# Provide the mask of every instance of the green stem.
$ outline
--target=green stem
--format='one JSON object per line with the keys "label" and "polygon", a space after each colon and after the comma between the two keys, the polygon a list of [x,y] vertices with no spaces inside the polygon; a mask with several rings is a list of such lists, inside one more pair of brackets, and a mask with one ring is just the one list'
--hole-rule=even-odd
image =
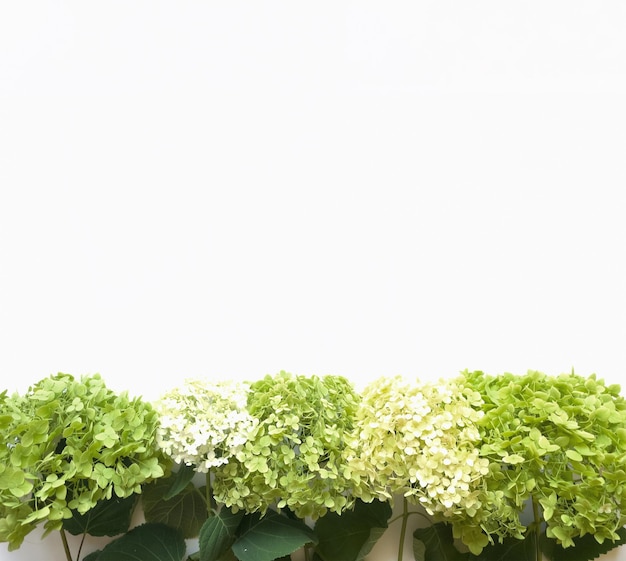
{"label": "green stem", "polygon": [[61,538],[67,561],[73,561],[71,556],[71,552],[70,551],[69,546],[65,532],[63,528],[60,529]]}
{"label": "green stem", "polygon": [[410,514],[408,510],[408,502],[405,496],[403,502],[402,524],[401,529],[399,541],[398,556],[398,561],[403,561],[403,556],[404,542],[406,534],[408,519]]}
{"label": "green stem", "polygon": [[207,506],[208,515],[211,516],[213,515],[214,507],[215,507],[213,495],[212,491],[211,478],[211,474],[209,469],[206,474],[205,498]]}
{"label": "green stem", "polygon": [[539,509],[539,504],[533,496],[532,501],[534,521],[535,543],[535,557],[536,561],[541,561],[542,557],[540,545],[541,517]]}
{"label": "green stem", "polygon": [[[83,532],[81,539],[76,557],[77,561],[80,561],[80,558],[82,550],[87,534],[86,532]],[[87,519],[87,526],[88,528],[91,520],[91,511],[89,511]]]}
{"label": "green stem", "polygon": [[77,561],[79,561],[81,553],[85,540],[87,534],[85,531],[82,535],[77,554]]}
{"label": "green stem", "polygon": [[390,525],[398,520],[403,518],[406,516],[416,515],[420,516],[426,520],[426,521],[430,522],[431,519],[423,513],[421,512],[415,511],[411,511],[399,515],[393,518],[388,521],[388,525]]}

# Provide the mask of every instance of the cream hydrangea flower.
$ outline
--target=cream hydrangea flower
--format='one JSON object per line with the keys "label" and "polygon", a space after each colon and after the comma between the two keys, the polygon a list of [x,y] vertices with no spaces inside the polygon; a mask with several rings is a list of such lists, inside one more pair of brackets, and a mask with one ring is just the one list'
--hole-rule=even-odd
{"label": "cream hydrangea flower", "polygon": [[228,463],[229,459],[241,450],[257,421],[246,411],[249,385],[243,382],[227,381],[210,382],[198,379],[187,379],[182,387],[173,389],[162,396],[154,405],[160,416],[160,425],[157,432],[157,441],[162,450],[177,463],[195,466],[197,472],[206,473],[212,468]]}
{"label": "cream hydrangea flower", "polygon": [[356,429],[350,446],[345,451],[345,475],[352,478],[361,498],[367,501],[374,499],[388,500],[397,494],[404,495],[409,501],[421,504],[428,513],[451,516],[460,511],[474,511],[480,507],[478,486],[482,476],[488,472],[488,461],[480,458],[477,446],[480,436],[476,424],[483,414],[480,408],[482,402],[480,394],[463,385],[461,380],[442,380],[436,383],[424,383],[409,381],[398,376],[380,378],[364,388],[361,405],[356,416]]}

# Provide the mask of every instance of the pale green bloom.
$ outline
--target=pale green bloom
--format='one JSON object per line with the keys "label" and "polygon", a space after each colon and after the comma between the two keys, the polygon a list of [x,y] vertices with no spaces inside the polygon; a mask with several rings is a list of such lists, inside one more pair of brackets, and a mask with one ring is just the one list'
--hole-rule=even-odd
{"label": "pale green bloom", "polygon": [[235,510],[265,512],[271,505],[280,508],[287,507],[299,517],[319,517],[330,511],[339,513],[354,502],[350,492],[350,481],[342,474],[342,452],[347,434],[353,428],[353,418],[359,398],[346,378],[335,376],[316,377],[296,376],[281,371],[277,376],[268,376],[252,384],[248,402],[248,410],[258,421],[248,440],[230,463],[215,469],[214,493],[217,501]]}
{"label": "pale green bloom", "polygon": [[157,432],[157,442],[166,455],[170,456],[176,463],[194,466],[197,472],[206,473],[212,468],[225,464],[242,449],[256,423],[255,419],[248,413],[246,408],[249,385],[243,382],[225,381],[212,382],[198,379],[187,379],[182,387],[173,389],[165,394],[154,404],[160,416],[160,423]]}
{"label": "pale green bloom", "polygon": [[353,479],[358,495],[366,501],[374,499],[388,500],[399,494],[416,503],[420,504],[431,514],[450,516],[460,511],[471,511],[481,507],[478,498],[481,477],[488,472],[488,461],[480,458],[477,446],[480,436],[476,426],[482,415],[480,394],[463,385],[461,380],[442,380],[437,383],[422,383],[398,377],[381,377],[365,388],[356,419],[357,429],[344,453],[345,474]]}

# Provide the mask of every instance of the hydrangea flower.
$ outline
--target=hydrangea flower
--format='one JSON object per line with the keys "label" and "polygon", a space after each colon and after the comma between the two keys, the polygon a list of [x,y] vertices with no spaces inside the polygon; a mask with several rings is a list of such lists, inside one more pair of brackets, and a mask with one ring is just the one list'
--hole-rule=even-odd
{"label": "hydrangea flower", "polygon": [[206,380],[194,379],[187,379],[182,387],[173,389],[162,396],[154,405],[160,416],[160,422],[157,432],[157,441],[162,450],[177,463],[192,466],[199,472],[206,473],[212,468],[225,464],[242,449],[257,421],[248,412],[246,408],[249,385],[243,382],[229,381],[210,382]]}
{"label": "hydrangea flower", "polygon": [[158,449],[155,435],[158,416],[151,405],[138,398],[130,399],[126,393],[117,394],[106,387],[100,375],[84,376],[79,380],[68,374],[59,373],[39,381],[23,395],[0,393],[0,541],[9,542],[9,551],[18,548],[26,535],[40,523],[44,523],[45,533],[61,529],[64,520],[72,517],[73,510],[84,515],[100,501],[117,497],[123,498],[142,491],[142,485],[164,475],[169,464]]}
{"label": "hydrangea flower", "polygon": [[626,401],[620,394],[619,385],[608,386],[594,375],[582,377],[573,373],[549,376],[540,372],[532,371],[522,376],[507,373],[497,376],[489,376],[480,372],[466,373],[467,381],[483,395],[485,415],[479,425],[481,436],[481,456],[490,460],[490,472],[483,480],[484,489],[480,499],[482,507],[458,518],[454,525],[455,536],[461,538],[475,552],[495,538],[499,540],[509,536],[523,538],[527,530],[520,517],[528,504],[532,503],[537,529],[545,519],[547,536],[556,539],[563,547],[573,546],[574,538],[590,534],[599,542],[619,539],[618,531],[626,522]]}
{"label": "hydrangea flower", "polygon": [[283,371],[275,376],[268,376],[252,384],[248,400],[248,410],[258,421],[249,438],[230,463],[215,470],[214,495],[217,501],[236,511],[265,512],[270,506],[287,507],[298,516],[316,518],[330,511],[338,513],[353,503],[349,491],[350,483],[342,473],[342,452],[347,434],[352,430],[354,414],[358,403],[358,397],[351,384],[344,378],[337,376],[296,376]]}
{"label": "hydrangea flower", "polygon": [[463,384],[461,380],[442,380],[436,383],[422,383],[397,377],[381,377],[367,386],[362,393],[362,402],[356,416],[356,431],[344,454],[344,475],[352,479],[359,495],[365,502],[373,499],[390,500],[397,494],[404,495],[409,501],[420,504],[432,515],[451,516],[461,511],[474,511],[481,506],[478,499],[481,477],[488,472],[488,460],[480,458],[477,446],[480,436],[476,424],[482,416],[480,394]]}

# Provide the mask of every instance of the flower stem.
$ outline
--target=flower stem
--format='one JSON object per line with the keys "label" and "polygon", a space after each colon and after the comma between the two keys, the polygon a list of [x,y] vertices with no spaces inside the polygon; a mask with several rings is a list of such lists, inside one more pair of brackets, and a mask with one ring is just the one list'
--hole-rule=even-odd
{"label": "flower stem", "polygon": [[535,543],[535,557],[536,561],[541,561],[542,557],[540,545],[540,541],[541,521],[542,523],[541,516],[539,510],[539,505],[533,496],[532,501],[534,521]]}
{"label": "flower stem", "polygon": [[401,514],[393,518],[388,521],[388,525],[390,525],[398,520],[403,518],[406,516],[416,515],[420,516],[426,520],[426,521],[430,522],[430,518],[429,518],[424,514],[420,512],[416,511],[409,511],[409,512]]}
{"label": "flower stem", "polygon": [[63,545],[64,550],[67,561],[73,561],[72,558],[67,539],[65,532],[63,528],[61,528],[60,531],[61,538]]}
{"label": "flower stem", "polygon": [[214,512],[214,501],[212,491],[211,478],[211,474],[209,469],[206,474],[205,499],[207,506],[207,511],[209,516],[212,516]]}
{"label": "flower stem", "polygon": [[398,561],[403,561],[403,554],[404,544],[406,533],[407,528],[408,518],[410,514],[408,510],[408,502],[405,496],[403,500],[403,505],[402,522],[400,536],[399,540],[398,557]]}
{"label": "flower stem", "polygon": [[82,535],[77,554],[77,561],[81,560],[80,559],[81,552],[84,544],[87,533],[85,531]]}

